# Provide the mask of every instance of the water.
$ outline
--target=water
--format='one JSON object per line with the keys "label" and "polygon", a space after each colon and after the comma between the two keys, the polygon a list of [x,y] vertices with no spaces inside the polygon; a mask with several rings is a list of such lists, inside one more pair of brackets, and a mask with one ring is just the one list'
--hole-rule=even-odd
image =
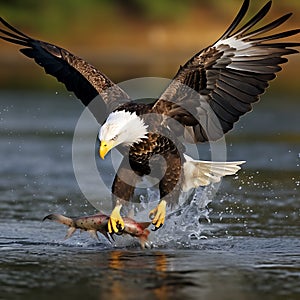
{"label": "water", "polygon": [[103,239],[99,242],[94,241],[85,233],[76,233],[71,239],[64,241],[65,227],[55,223],[41,221],[45,215],[55,212],[70,215],[93,214],[96,210],[82,195],[75,178],[72,165],[72,137],[76,122],[81,113],[82,107],[73,97],[64,95],[33,93],[1,92],[0,97],[0,163],[0,299],[52,299],[56,297],[99,299],[183,299],[300,299],[300,244],[299,215],[300,211],[299,172],[300,138],[299,105],[295,100],[282,102],[277,99],[264,97],[263,102],[255,107],[255,111],[242,119],[227,139],[228,155],[230,160],[248,160],[237,177],[224,178],[221,187],[210,205],[209,222],[203,216],[195,234],[190,234],[192,230],[175,225],[171,222],[149,237],[154,245],[152,249],[143,251],[139,249],[138,243],[131,238],[118,238],[114,246]]}

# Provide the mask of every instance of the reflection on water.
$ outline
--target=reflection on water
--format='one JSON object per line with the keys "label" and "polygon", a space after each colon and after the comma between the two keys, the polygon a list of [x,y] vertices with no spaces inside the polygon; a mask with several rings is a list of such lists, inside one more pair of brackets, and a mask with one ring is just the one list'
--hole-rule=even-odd
{"label": "reflection on water", "polygon": [[176,237],[171,235],[167,225],[149,236],[154,244],[152,250],[140,251],[133,239],[129,238],[123,243],[110,244],[104,239],[99,242],[91,240],[87,234],[76,233],[71,239],[64,241],[65,229],[62,225],[49,222],[42,223],[41,219],[47,214],[55,212],[70,215],[92,214],[96,211],[82,196],[73,173],[71,153],[72,134],[82,108],[73,98],[58,95],[2,93],[0,97],[0,162],[0,299],[52,299],[56,297],[99,299],[180,299],[184,298],[191,299],[298,299],[300,294],[300,278],[299,203],[300,199],[299,154],[300,132],[297,101],[282,106],[276,102],[270,107],[267,99],[255,108],[255,112],[244,117],[228,139],[228,157],[233,160],[248,160],[238,177],[224,179],[221,188],[211,204],[210,225],[202,218],[197,238],[189,237],[181,227]]}
{"label": "reflection on water", "polygon": [[141,251],[133,249],[100,250],[97,245],[76,246],[68,247],[53,243],[37,244],[23,244],[2,248],[1,252],[3,256],[1,263],[2,275],[0,279],[3,299],[12,299],[18,295],[28,299],[53,299],[53,297],[71,297],[77,299],[84,297],[91,299],[135,299],[139,297],[146,299],[199,299],[203,298],[210,299],[277,299],[285,298],[296,299],[296,295],[300,293],[299,280],[300,271],[299,258],[299,252],[290,251],[291,247],[295,249],[300,246],[299,239],[289,239],[290,245],[286,245],[279,238],[274,240],[249,238],[233,241],[222,239],[214,243],[203,243],[203,250],[161,250]]}

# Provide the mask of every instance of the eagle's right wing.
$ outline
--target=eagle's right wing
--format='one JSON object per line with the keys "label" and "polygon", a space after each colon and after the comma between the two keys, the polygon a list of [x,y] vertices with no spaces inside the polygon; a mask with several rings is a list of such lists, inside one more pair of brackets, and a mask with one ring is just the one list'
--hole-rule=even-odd
{"label": "eagle's right wing", "polygon": [[[234,123],[238,121],[240,117],[251,110],[254,103],[258,101],[260,95],[264,93],[270,81],[276,77],[276,73],[281,70],[281,64],[288,62],[285,56],[299,52],[294,48],[300,46],[299,42],[293,43],[279,40],[299,33],[300,29],[285,31],[273,34],[268,33],[284,23],[293,14],[287,14],[266,25],[255,29],[255,25],[265,17],[271,6],[271,0],[256,14],[247,22],[243,26],[239,26],[246,14],[249,6],[249,0],[244,0],[241,10],[229,27],[217,42],[194,55],[184,66],[180,67],[179,71],[170,84],[153,106],[152,111],[170,118],[164,118],[162,125],[168,126],[177,136],[183,136],[185,140],[193,143],[217,140],[234,127]],[[173,120],[177,121],[171,124]]]}
{"label": "eagle's right wing", "polygon": [[[34,59],[37,64],[44,68],[46,73],[55,77],[66,86],[67,90],[72,91],[81,101],[86,106],[88,106],[100,124],[106,119],[107,115],[119,105],[129,100],[129,96],[119,87],[115,84],[107,77],[91,65],[68,51],[52,44],[34,39],[21,32],[9,24],[1,17],[0,21],[8,30],[0,29],[0,32],[5,35],[0,38],[9,42],[26,47],[20,50],[24,55]],[[92,100],[97,97],[96,101]]]}

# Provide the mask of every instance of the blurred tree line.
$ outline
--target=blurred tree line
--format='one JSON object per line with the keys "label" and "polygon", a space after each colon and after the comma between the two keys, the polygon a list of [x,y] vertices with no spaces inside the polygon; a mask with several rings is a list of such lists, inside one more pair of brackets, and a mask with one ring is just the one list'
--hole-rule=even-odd
{"label": "blurred tree line", "polygon": [[[70,21],[74,21],[89,25],[93,23],[99,26],[103,26],[102,20],[106,22],[113,23],[118,18],[127,19],[135,19],[141,22],[181,20],[179,19],[187,17],[191,10],[200,9],[208,10],[209,9],[225,14],[234,13],[241,4],[243,0],[152,0],[154,1],[145,0],[54,0],[48,1],[44,0],[0,0],[0,7],[1,15],[6,18],[21,25],[38,27],[43,31],[55,31],[59,32],[62,27],[66,26]],[[273,0],[276,11],[300,10],[300,0]],[[254,10],[268,1],[252,0],[250,10]]]}
{"label": "blurred tree line", "polygon": [[[153,76],[172,77],[177,70],[178,66],[183,63],[194,54],[216,40],[223,32],[233,19],[244,0],[94,0],[0,0],[0,8],[1,16],[14,26],[33,37],[52,42],[65,48],[84,58],[96,66],[101,66],[101,70],[117,81],[138,76]],[[29,87],[29,81],[34,86],[57,86],[56,81],[42,77],[42,70],[16,53],[12,45],[0,42],[0,87]],[[296,13],[287,25],[283,25],[284,29],[300,28],[300,0],[273,0],[273,6],[265,22],[268,22],[288,12]],[[298,70],[300,66],[300,55],[291,57],[294,63],[289,66],[289,73],[282,77],[286,85],[293,85],[294,89],[298,86],[297,79]],[[257,12],[269,0],[251,0],[248,17]],[[24,74],[27,75],[28,82],[24,82]],[[299,37],[294,37],[292,41],[299,41]],[[17,75],[15,68],[19,70]]]}

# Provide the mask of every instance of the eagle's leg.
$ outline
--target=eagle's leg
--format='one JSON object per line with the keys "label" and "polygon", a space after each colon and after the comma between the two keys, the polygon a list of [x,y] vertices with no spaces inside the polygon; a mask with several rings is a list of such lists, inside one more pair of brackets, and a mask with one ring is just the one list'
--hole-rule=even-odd
{"label": "eagle's leg", "polygon": [[112,189],[114,208],[110,216],[108,223],[108,229],[109,233],[121,233],[124,229],[124,222],[122,217],[120,213],[122,205],[131,200],[132,196],[133,196],[136,185],[141,179],[131,168],[126,162],[124,158],[115,176]]}
{"label": "eagle's leg", "polygon": [[111,233],[115,233],[122,232],[124,229],[124,222],[120,214],[120,211],[122,207],[122,205],[119,200],[117,203],[114,208],[110,216],[108,223],[108,232]]}
{"label": "eagle's leg", "polygon": [[159,228],[164,224],[166,213],[166,204],[167,204],[165,200],[161,200],[157,206],[157,207],[150,211],[149,216],[151,220],[152,218],[152,224],[156,225],[154,230],[160,229]]}
{"label": "eagle's leg", "polygon": [[181,173],[181,159],[177,151],[172,152],[174,153],[170,152],[165,154],[164,157],[167,164],[166,168],[164,171],[164,177],[160,180],[159,185],[160,195],[161,199],[157,207],[150,211],[149,218],[152,219],[152,223],[155,227],[154,231],[158,229],[163,225],[165,221],[166,213],[166,208],[167,204],[171,206],[178,201],[178,199],[180,192],[180,182],[182,174]]}

